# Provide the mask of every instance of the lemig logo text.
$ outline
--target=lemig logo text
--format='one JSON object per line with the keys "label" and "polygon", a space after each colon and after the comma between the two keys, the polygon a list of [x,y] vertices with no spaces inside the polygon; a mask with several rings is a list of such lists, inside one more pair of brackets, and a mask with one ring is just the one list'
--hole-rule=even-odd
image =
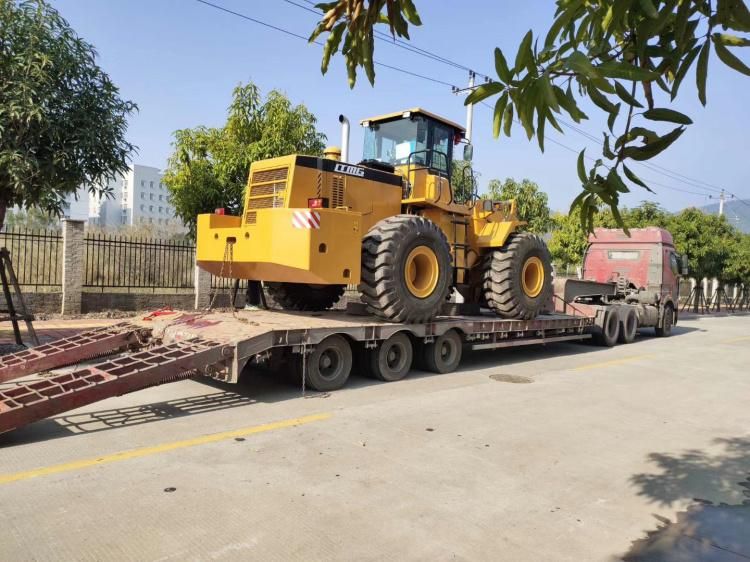
{"label": "lemig logo text", "polygon": [[343,173],[348,175],[352,175],[361,177],[365,177],[365,170],[362,168],[356,166],[338,163],[334,167],[335,172]]}

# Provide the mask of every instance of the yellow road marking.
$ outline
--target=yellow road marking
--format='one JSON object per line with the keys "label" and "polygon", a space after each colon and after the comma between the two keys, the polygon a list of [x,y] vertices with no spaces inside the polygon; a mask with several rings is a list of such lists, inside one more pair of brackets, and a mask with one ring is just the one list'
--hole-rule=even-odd
{"label": "yellow road marking", "polygon": [[624,358],[590,364],[577,367],[572,370],[576,371],[582,371],[617,365],[631,362],[654,356],[651,354],[643,354],[641,355],[637,355]]}
{"label": "yellow road marking", "polygon": [[212,443],[228,439],[239,437],[326,420],[333,416],[328,413],[323,413],[285,420],[256,426],[203,436],[195,438],[156,445],[116,453],[95,458],[84,459],[10,474],[0,475],[0,484],[5,484],[37,477],[94,467],[99,465],[143,457],[185,448]]}
{"label": "yellow road marking", "polygon": [[728,344],[735,343],[741,341],[750,340],[750,336],[742,336],[740,337],[734,338],[726,340],[721,341],[720,343],[724,344]]}

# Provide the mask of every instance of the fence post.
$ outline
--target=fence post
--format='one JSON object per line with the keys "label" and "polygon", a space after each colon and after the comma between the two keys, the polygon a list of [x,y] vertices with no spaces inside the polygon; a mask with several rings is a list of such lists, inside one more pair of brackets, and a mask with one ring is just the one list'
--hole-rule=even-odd
{"label": "fence post", "polygon": [[210,304],[211,294],[211,274],[208,272],[202,269],[196,264],[195,267],[194,279],[195,287],[195,310],[202,310],[208,308]]}
{"label": "fence post", "polygon": [[80,314],[82,310],[82,292],[84,281],[85,253],[84,238],[84,222],[79,220],[63,219],[62,226],[63,256],[62,261],[62,288],[61,311],[62,315]]}

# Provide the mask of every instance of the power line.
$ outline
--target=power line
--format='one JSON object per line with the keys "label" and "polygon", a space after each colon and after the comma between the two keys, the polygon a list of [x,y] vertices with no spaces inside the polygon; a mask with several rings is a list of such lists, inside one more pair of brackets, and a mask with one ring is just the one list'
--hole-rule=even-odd
{"label": "power line", "polygon": [[[211,2],[207,0],[194,0],[200,3],[210,7],[279,32],[308,42],[308,38],[302,35],[277,26],[247,15],[227,8]],[[458,88],[454,84],[438,79],[417,73],[398,67],[377,61],[373,61],[375,65],[426,80],[453,88]],[[316,45],[323,46],[324,44],[319,41],[313,41]]]}

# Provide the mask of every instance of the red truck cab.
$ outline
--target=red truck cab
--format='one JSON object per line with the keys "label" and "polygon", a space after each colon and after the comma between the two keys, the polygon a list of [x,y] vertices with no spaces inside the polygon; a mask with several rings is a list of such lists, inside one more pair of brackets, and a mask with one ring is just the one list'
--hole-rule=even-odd
{"label": "red truck cab", "polygon": [[584,280],[590,280],[602,283],[611,282],[617,283],[620,288],[642,289],[658,295],[660,304],[665,307],[670,306],[676,320],[679,291],[680,260],[674,246],[672,235],[665,229],[653,227],[638,229],[631,229],[629,238],[623,230],[597,228],[589,238],[583,261],[582,276]]}

